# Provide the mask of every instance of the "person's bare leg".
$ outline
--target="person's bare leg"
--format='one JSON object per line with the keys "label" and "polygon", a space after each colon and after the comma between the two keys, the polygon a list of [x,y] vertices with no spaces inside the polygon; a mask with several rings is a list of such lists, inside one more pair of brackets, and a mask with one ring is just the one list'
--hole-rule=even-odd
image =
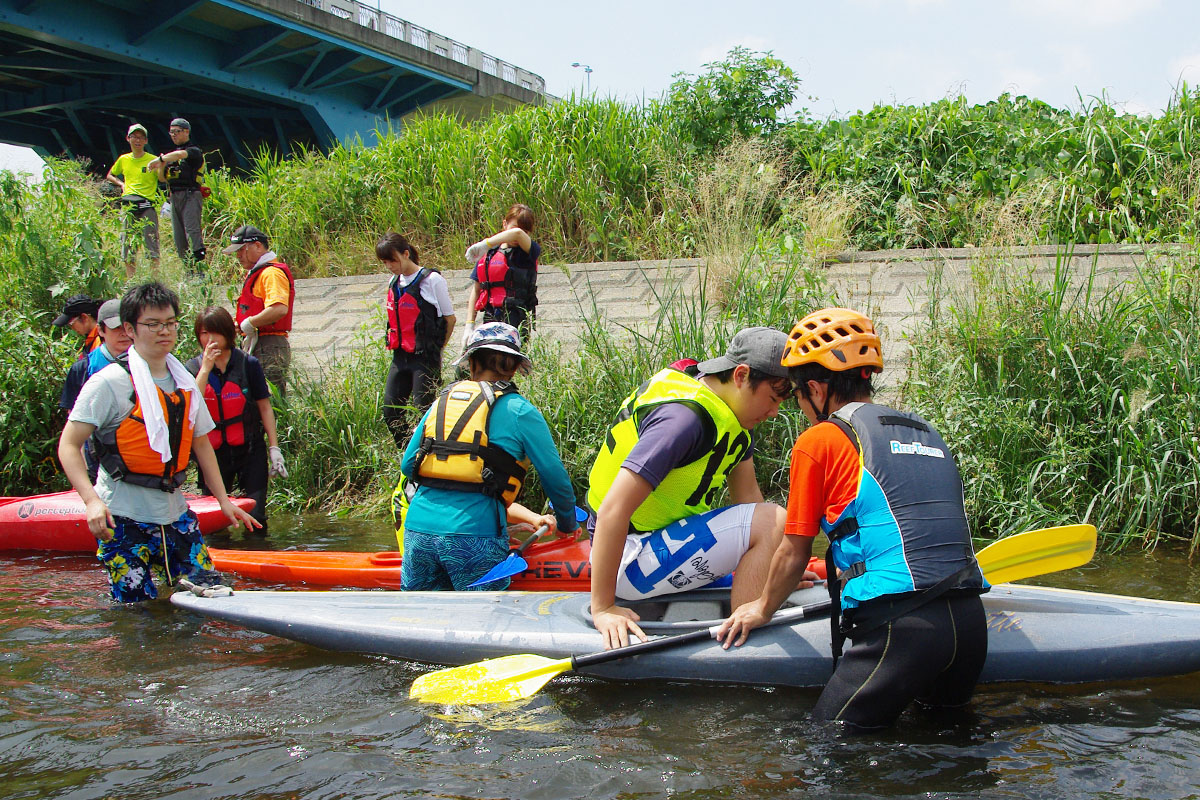
{"label": "person's bare leg", "polygon": [[734,577],[731,595],[731,603],[734,608],[758,598],[766,583],[772,559],[782,539],[786,516],[786,509],[771,503],[758,503],[753,513],[749,548],[739,561]]}

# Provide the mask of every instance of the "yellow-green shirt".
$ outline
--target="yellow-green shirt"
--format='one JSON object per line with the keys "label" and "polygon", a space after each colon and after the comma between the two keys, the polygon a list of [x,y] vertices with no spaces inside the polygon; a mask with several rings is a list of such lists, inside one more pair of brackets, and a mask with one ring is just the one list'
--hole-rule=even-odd
{"label": "yellow-green shirt", "polygon": [[111,170],[112,175],[123,178],[124,183],[124,189],[121,196],[137,195],[152,200],[158,200],[158,177],[156,171],[144,169],[156,156],[147,152],[140,158],[136,157],[131,153],[122,154],[114,164]]}

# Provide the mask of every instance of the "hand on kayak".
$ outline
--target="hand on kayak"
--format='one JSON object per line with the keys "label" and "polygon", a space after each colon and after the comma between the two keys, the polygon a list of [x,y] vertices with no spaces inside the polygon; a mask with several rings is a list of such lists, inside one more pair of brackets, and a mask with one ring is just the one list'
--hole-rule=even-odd
{"label": "hand on kayak", "polygon": [[219,503],[222,510],[233,525],[245,528],[247,531],[262,527],[262,524],[252,517],[249,513],[232,503],[226,498]]}
{"label": "hand on kayak", "polygon": [[772,615],[765,612],[760,598],[740,606],[722,623],[715,637],[717,641],[722,643],[724,649],[728,649],[731,645],[740,646],[746,641],[750,631],[765,624],[770,620]]}
{"label": "hand on kayak", "polygon": [[98,496],[85,503],[85,512],[89,531],[100,540],[106,542],[114,536],[115,521],[110,511],[106,505]]}
{"label": "hand on kayak", "polygon": [[636,623],[641,617],[631,609],[614,605],[598,613],[593,612],[593,624],[603,637],[606,650],[627,646],[630,642],[631,633],[641,641],[646,642],[648,638]]}
{"label": "hand on kayak", "polygon": [[797,586],[797,590],[811,588],[816,585],[825,583],[825,581],[815,572],[811,570],[806,570],[801,580]]}

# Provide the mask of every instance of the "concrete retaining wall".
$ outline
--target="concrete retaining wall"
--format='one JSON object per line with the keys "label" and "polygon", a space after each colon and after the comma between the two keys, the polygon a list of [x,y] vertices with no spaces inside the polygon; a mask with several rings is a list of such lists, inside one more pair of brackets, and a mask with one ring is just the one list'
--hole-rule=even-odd
{"label": "concrete retaining wall", "polygon": [[[905,337],[927,313],[931,289],[939,284],[964,297],[972,291],[972,275],[982,264],[999,259],[1011,272],[1028,273],[1043,281],[1052,281],[1057,273],[1069,276],[1075,286],[1090,279],[1099,288],[1130,278],[1142,265],[1181,255],[1183,246],[1077,246],[1071,250],[1049,247],[987,252],[975,249],[905,250],[842,253],[827,264],[828,276],[841,302],[871,315],[881,329],[890,363],[901,368],[907,348]],[[671,298],[696,292],[704,266],[699,259],[660,261],[543,265],[539,279],[539,332],[569,345],[577,334],[580,315],[603,314],[609,326],[636,329],[653,324],[659,307]],[[295,366],[311,373],[362,346],[382,346],[382,305],[389,274],[374,275],[297,281],[297,302],[292,340]],[[467,270],[445,272],[456,309],[464,309],[469,290]],[[898,374],[890,369],[885,381]],[[796,309],[797,316],[812,309]]]}

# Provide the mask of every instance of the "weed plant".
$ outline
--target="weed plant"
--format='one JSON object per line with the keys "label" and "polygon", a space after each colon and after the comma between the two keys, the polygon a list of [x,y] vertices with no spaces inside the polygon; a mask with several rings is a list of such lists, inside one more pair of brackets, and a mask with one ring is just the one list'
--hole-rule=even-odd
{"label": "weed plant", "polygon": [[1194,253],[1149,260],[1132,281],[1105,285],[1094,267],[1074,273],[1065,250],[1049,277],[1016,270],[1005,260],[997,257],[976,271],[973,294],[936,297],[928,323],[914,338],[910,377],[904,388],[905,399],[937,425],[959,457],[967,488],[968,511],[979,532],[996,536],[1057,523],[1092,522],[1113,549],[1138,544],[1151,548],[1162,539],[1188,540],[1192,554],[1200,544],[1200,494],[1200,365],[1200,285]]}

